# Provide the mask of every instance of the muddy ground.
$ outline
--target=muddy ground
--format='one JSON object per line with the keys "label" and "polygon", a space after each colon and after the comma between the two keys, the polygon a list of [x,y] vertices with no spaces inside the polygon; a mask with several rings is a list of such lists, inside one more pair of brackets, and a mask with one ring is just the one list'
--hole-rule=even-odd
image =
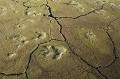
{"label": "muddy ground", "polygon": [[0,0],[0,79],[120,79],[120,21],[120,0]]}

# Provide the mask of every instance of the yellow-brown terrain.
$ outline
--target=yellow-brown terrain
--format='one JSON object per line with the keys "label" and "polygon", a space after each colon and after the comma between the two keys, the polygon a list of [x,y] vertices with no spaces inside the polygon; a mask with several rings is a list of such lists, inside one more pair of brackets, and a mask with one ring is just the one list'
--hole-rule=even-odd
{"label": "yellow-brown terrain", "polygon": [[0,0],[0,79],[120,79],[120,21],[120,0]]}

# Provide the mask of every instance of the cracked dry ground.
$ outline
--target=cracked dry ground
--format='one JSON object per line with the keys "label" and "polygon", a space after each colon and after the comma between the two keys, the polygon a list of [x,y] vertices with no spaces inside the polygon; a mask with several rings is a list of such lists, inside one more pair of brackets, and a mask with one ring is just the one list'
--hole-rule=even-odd
{"label": "cracked dry ground", "polygon": [[120,60],[119,58],[120,54],[120,0],[0,0],[0,79],[120,79]]}

